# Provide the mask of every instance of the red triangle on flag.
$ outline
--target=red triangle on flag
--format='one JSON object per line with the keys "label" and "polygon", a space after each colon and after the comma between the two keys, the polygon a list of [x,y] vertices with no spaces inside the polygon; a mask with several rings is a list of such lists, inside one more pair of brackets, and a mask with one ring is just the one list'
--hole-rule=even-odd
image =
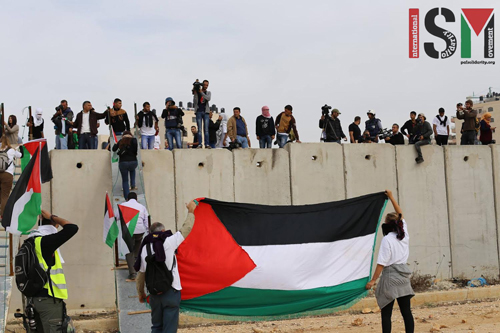
{"label": "red triangle on flag", "polygon": [[114,216],[113,206],[112,206],[108,193],[106,193],[106,211],[109,218],[113,218]]}
{"label": "red triangle on flag", "polygon": [[118,205],[118,206],[120,210],[125,223],[126,224],[128,224],[139,212],[140,211],[133,208],[122,205]]}
{"label": "red triangle on flag", "polygon": [[[46,143],[46,139],[35,139],[37,140],[28,141],[28,142],[23,144],[23,145],[30,155],[33,155],[35,151],[39,146],[41,151]],[[40,144],[41,142],[41,146]]]}
{"label": "red triangle on flag", "polygon": [[[35,159],[35,160],[28,183],[26,188],[26,192],[28,192],[32,189],[33,189],[33,193],[41,193],[41,184],[40,163],[40,150],[36,149],[35,149],[33,158]],[[38,147],[38,142],[37,144],[37,149]]]}
{"label": "red triangle on flag", "polygon": [[474,8],[470,9],[462,9],[462,10],[468,21],[474,30],[477,36],[479,36],[492,12],[493,12],[493,8]]}
{"label": "red triangle on flag", "polygon": [[179,246],[177,254],[178,266],[182,288],[181,296],[183,301],[215,292],[230,286],[242,278],[256,267],[255,263],[234,239],[217,217],[211,206],[206,203],[200,203],[195,211],[195,223],[193,229],[183,243]]}

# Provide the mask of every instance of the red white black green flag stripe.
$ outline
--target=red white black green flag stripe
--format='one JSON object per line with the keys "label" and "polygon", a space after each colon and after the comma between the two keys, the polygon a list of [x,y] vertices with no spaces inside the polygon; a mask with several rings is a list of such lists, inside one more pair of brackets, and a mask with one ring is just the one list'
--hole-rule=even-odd
{"label": "red white black green flag stripe", "polygon": [[326,313],[346,308],[366,295],[365,286],[370,277],[377,228],[387,199],[383,192],[343,201],[303,206],[269,206],[222,202],[203,198],[195,212],[195,223],[192,231],[178,249],[178,265],[183,289],[181,307],[185,311],[209,317],[249,319],[254,320]]}

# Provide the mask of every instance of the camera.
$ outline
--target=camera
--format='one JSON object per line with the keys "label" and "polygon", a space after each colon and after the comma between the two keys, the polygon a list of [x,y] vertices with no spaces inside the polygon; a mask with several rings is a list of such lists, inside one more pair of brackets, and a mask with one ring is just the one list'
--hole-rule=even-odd
{"label": "camera", "polygon": [[197,79],[196,80],[193,84],[193,92],[199,92],[201,89],[203,84]]}
{"label": "camera", "polygon": [[381,141],[381,139],[385,139],[393,136],[392,130],[390,129],[384,128],[386,129],[381,129],[378,135],[378,137]]}
{"label": "camera", "polygon": [[241,144],[239,142],[235,141],[231,142],[230,142],[228,147],[226,148],[231,151],[231,150],[241,148]]}
{"label": "camera", "polygon": [[329,115],[330,111],[332,108],[332,107],[327,105],[326,103],[325,105],[321,107],[322,112],[322,116],[326,116],[325,117]]}
{"label": "camera", "polygon": [[63,109],[62,105],[60,105],[56,107],[55,110],[58,111],[63,111]]}

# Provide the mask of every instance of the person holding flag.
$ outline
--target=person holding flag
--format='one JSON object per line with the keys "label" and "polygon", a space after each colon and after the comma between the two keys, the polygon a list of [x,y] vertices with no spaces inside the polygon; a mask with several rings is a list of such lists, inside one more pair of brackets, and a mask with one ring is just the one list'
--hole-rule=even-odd
{"label": "person holding flag", "polygon": [[15,158],[22,158],[23,154],[16,149],[12,148],[10,144],[9,140],[5,134],[1,137],[0,166],[0,215],[3,216],[4,210],[12,188],[13,182],[13,176],[15,168],[15,164],[14,162]]}
{"label": "person holding flag", "polygon": [[[137,201],[137,194],[134,192],[130,192],[127,197],[127,201],[118,205],[116,215],[119,219],[122,222],[127,226],[126,230],[131,237],[123,237],[126,243],[130,252],[125,255],[129,271],[128,280],[136,280],[136,271],[134,268],[134,264],[138,256],[144,234],[148,232],[149,228],[149,215],[146,207]],[[128,238],[131,241],[127,241]]]}
{"label": "person holding flag", "polygon": [[[66,307],[64,300],[68,299],[68,292],[65,277],[62,266],[64,262],[60,253],[59,248],[70,239],[78,232],[78,226],[64,219],[50,213],[42,209],[42,221],[41,225],[38,229],[31,232],[29,237],[35,237],[35,250],[38,261],[45,271],[50,270],[49,280],[37,295],[27,299],[33,306],[37,314],[36,316],[37,328],[43,328],[43,332],[49,333],[62,331],[67,332],[63,328],[64,323],[67,322]],[[61,226],[63,230],[57,231],[57,226]]]}

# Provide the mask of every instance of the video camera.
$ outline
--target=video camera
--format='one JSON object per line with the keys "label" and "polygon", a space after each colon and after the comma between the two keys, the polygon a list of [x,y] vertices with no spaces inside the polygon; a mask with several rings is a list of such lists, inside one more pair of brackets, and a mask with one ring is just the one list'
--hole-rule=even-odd
{"label": "video camera", "polygon": [[228,147],[226,147],[228,150],[233,151],[231,150],[236,149],[241,148],[241,144],[239,142],[235,141],[231,142],[230,142]]}
{"label": "video camera", "polygon": [[326,116],[325,117],[329,115],[330,111],[332,108],[332,107],[327,105],[326,103],[325,105],[321,107],[322,112],[322,116]]}
{"label": "video camera", "polygon": [[377,135],[380,140],[383,139],[385,139],[393,136],[392,130],[390,129],[384,128],[386,129],[381,129],[378,135]]}
{"label": "video camera", "polygon": [[199,83],[199,79],[195,79],[197,80],[193,83],[193,92],[199,92],[201,89],[203,85],[200,81]]}
{"label": "video camera", "polygon": [[58,111],[63,111],[63,109],[62,105],[60,105],[56,107],[55,110]]}

